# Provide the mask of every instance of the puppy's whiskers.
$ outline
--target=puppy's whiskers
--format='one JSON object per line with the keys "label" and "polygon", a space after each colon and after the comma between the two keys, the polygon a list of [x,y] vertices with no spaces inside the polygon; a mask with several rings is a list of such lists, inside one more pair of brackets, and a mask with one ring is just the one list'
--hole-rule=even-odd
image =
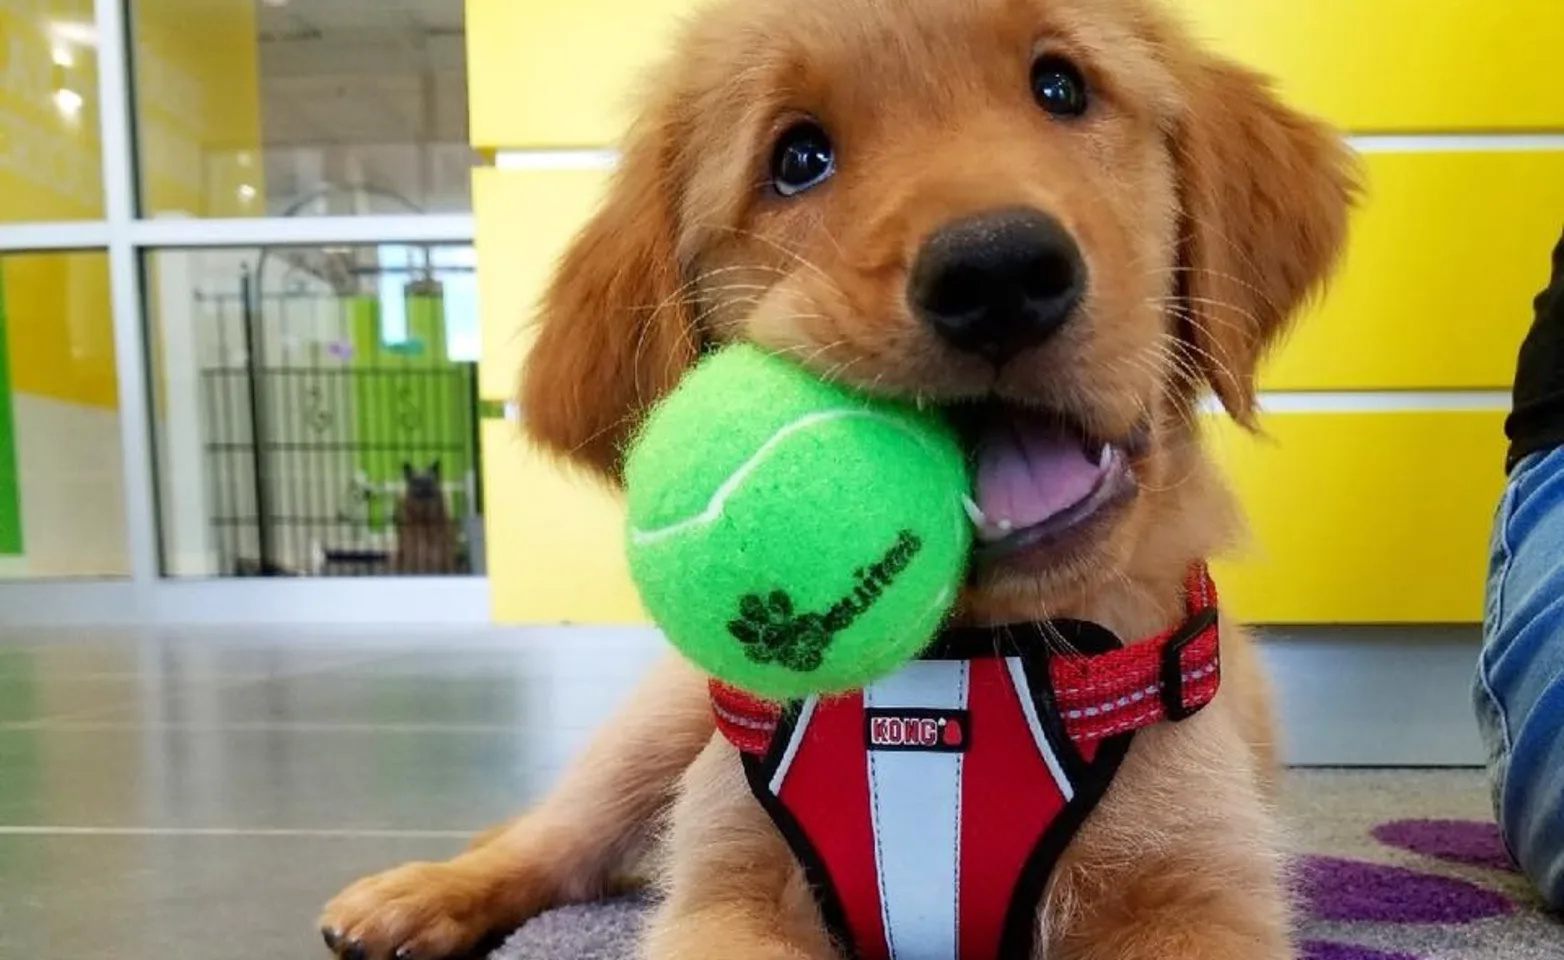
{"label": "puppy's whiskers", "polygon": [[847,299],[844,293],[829,272],[797,251],[789,248],[781,243],[756,231],[730,225],[705,222],[702,226],[711,229],[727,232],[735,236],[756,241],[787,257],[822,280],[836,296]]}
{"label": "puppy's whiskers", "polygon": [[1202,276],[1211,277],[1229,282],[1254,295],[1265,307],[1278,313],[1282,312],[1281,308],[1270,294],[1249,281],[1228,272],[1208,267],[1199,267],[1183,265],[1172,265],[1146,271],[1146,276],[1175,278],[1181,275]]}

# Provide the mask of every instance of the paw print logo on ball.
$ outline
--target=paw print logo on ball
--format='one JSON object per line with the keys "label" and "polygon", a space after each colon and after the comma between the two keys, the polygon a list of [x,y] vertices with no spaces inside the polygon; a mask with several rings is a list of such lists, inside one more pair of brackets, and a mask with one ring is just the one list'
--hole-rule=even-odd
{"label": "paw print logo on ball", "polygon": [[811,613],[797,614],[792,598],[785,592],[778,590],[767,595],[749,594],[742,598],[739,607],[739,617],[728,624],[728,630],[744,647],[747,657],[755,663],[776,664],[798,672],[810,672],[819,669],[832,636],[823,616]]}

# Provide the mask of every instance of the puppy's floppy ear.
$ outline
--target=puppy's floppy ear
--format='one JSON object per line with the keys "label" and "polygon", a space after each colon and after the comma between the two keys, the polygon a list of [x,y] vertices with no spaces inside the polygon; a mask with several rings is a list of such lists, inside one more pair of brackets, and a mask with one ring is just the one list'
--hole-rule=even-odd
{"label": "puppy's floppy ear", "polygon": [[527,431],[541,444],[613,481],[620,472],[623,445],[642,412],[669,390],[697,355],[697,341],[676,258],[677,154],[671,105],[654,105],[630,136],[604,202],[565,253],[542,302],[539,333],[524,367],[521,391],[522,414]]}
{"label": "puppy's floppy ear", "polygon": [[1354,158],[1336,131],[1281,104],[1263,77],[1228,61],[1200,55],[1178,68],[1186,105],[1172,144],[1181,202],[1178,286],[1182,308],[1177,319],[1189,356],[1232,417],[1253,427],[1256,368],[1293,313],[1331,272],[1343,242],[1350,205],[1358,192]]}

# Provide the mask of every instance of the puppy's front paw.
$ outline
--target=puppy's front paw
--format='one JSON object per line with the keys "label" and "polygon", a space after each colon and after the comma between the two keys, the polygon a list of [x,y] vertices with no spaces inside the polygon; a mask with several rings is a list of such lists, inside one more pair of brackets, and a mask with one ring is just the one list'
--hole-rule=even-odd
{"label": "puppy's front paw", "polygon": [[494,876],[456,862],[439,863],[411,863],[353,883],[326,905],[319,923],[326,945],[343,960],[448,960],[467,956],[484,940],[506,932],[522,921],[497,894]]}

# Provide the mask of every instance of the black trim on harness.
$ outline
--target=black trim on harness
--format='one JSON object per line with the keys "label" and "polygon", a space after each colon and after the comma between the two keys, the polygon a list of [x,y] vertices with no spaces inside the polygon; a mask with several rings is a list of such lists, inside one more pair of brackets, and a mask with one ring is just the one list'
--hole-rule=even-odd
{"label": "black trim on harness", "polygon": [[944,630],[919,658],[926,660],[967,660],[984,658],[1017,656],[1027,658],[1039,655],[1069,656],[1073,654],[1091,655],[1109,652],[1124,646],[1119,638],[1104,626],[1089,621],[1070,619],[1048,620],[988,627],[960,627]]}
{"label": "black trim on harness", "polygon": [[1074,797],[1048,828],[1027,859],[1018,877],[1006,915],[996,960],[1029,960],[1034,954],[1037,915],[1042,906],[1048,882],[1063,854],[1110,787],[1134,739],[1134,731],[1101,741],[1090,763],[1076,758],[1077,771],[1070,774]]}
{"label": "black trim on harness", "polygon": [[742,764],[751,792],[771,819],[800,865],[828,931],[846,956],[855,956],[854,942],[846,914],[824,862],[803,829],[779,797],[770,791],[770,785],[793,734],[801,709],[799,701],[785,706],[765,756],[760,758],[741,751]]}
{"label": "black trim on harness", "polygon": [[1182,653],[1188,646],[1216,624],[1218,613],[1216,608],[1208,607],[1191,616],[1166,643],[1161,655],[1160,682],[1160,696],[1166,717],[1170,721],[1177,722],[1187,719],[1200,709],[1186,704],[1184,696]]}
{"label": "black trim on harness", "polygon": [[[1050,825],[1029,854],[1016,881],[1003,926],[997,960],[1027,960],[1034,955],[1037,914],[1058,861],[1110,787],[1135,737],[1133,731],[1101,741],[1089,759],[1069,736],[1059,712],[1048,663],[1049,652],[1035,647],[1032,655],[1021,658],[1039,722],[1070,783],[1073,796]],[[1049,635],[1056,657],[1061,640],[1073,652],[1085,655],[1105,654],[1123,646],[1122,641],[1105,627],[1088,621],[1058,620],[1049,622]]]}

